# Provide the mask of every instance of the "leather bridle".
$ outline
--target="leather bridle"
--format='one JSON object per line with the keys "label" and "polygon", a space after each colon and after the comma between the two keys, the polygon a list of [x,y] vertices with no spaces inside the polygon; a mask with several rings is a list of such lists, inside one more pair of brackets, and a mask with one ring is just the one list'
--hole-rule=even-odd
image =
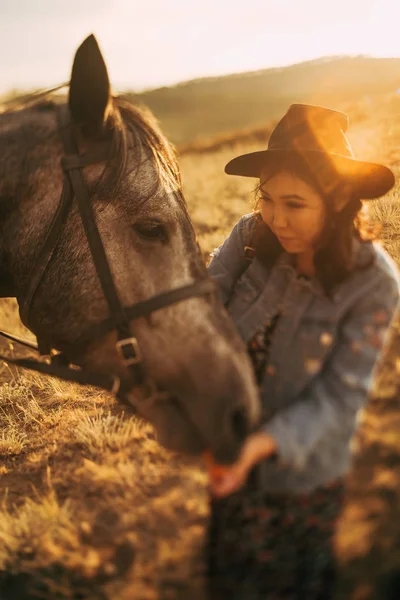
{"label": "leather bridle", "polygon": [[[106,320],[90,327],[82,339],[89,343],[114,330],[117,334],[116,347],[123,365],[129,368],[131,377],[129,387],[114,376],[71,367],[68,360],[61,354],[55,354],[50,364],[30,359],[13,359],[0,355],[1,359],[9,363],[84,385],[92,385],[108,390],[125,402],[127,392],[132,392],[136,386],[144,386],[151,390],[150,394],[158,393],[156,388],[147,377],[143,365],[143,359],[137,338],[132,335],[131,321],[147,316],[160,309],[187,299],[215,293],[215,284],[209,277],[205,277],[192,284],[174,289],[127,307],[122,305],[114,282],[82,171],[85,167],[107,161],[110,153],[110,145],[106,143],[99,143],[89,152],[80,155],[67,105],[57,107],[58,124],[65,155],[60,159],[63,172],[63,188],[56,211],[28,278],[29,283],[20,301],[20,313],[23,321],[29,326],[31,308],[37,291],[56,248],[64,225],[75,201],[81,218],[95,268],[108,306],[109,316]],[[47,343],[38,338],[38,347],[6,332],[0,332],[3,336],[34,349],[38,349],[41,354],[50,354],[51,349]],[[134,394],[129,393],[129,402],[135,406]]]}

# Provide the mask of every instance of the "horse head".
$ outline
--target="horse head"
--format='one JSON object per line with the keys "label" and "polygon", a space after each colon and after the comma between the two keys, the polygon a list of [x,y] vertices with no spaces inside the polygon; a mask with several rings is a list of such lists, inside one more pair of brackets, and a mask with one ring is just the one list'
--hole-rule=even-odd
{"label": "horse head", "polygon": [[[115,323],[107,294],[107,284],[122,307],[134,307],[170,291],[195,286],[207,276],[183,195],[176,155],[151,114],[111,94],[107,69],[95,38],[91,36],[77,49],[70,79],[68,104],[63,108],[69,119],[68,130],[76,146],[75,158],[67,155],[62,142],[64,124],[57,122],[57,108],[54,103],[39,104],[2,115],[0,119],[0,258],[5,281],[12,281],[24,322],[46,347],[60,350],[69,362],[94,372],[113,374],[122,382],[126,397],[142,416],[155,425],[161,443],[173,449],[197,454],[208,448],[220,462],[231,462],[237,457],[244,439],[255,424],[259,415],[258,395],[246,350],[216,293],[195,294],[144,312],[128,322],[130,340],[135,340],[135,351],[140,350],[140,368],[156,391],[148,397],[134,385],[131,369],[121,355]],[[105,283],[90,244],[89,225],[83,220],[75,189],[68,179],[70,169],[80,171],[85,191],[83,202],[88,203],[103,249],[111,281]],[[72,195],[46,263],[37,278],[37,263],[40,252],[47,243],[64,193]],[[99,336],[99,323],[112,323]]]}

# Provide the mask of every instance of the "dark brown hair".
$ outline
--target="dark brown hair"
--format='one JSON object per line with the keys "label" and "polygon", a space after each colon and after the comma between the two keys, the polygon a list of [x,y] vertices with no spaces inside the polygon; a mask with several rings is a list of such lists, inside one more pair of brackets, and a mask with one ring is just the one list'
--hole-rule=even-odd
{"label": "dark brown hair", "polygon": [[325,225],[321,234],[320,241],[317,245],[314,261],[317,276],[328,296],[349,274],[353,268],[353,238],[357,238],[361,242],[374,238],[374,233],[365,216],[361,214],[362,203],[355,193],[350,193],[350,199],[339,213],[334,210],[334,199],[345,192],[345,182],[337,176],[334,181],[329,182],[330,193],[326,193],[320,186],[316,177],[300,155],[291,154],[271,160],[266,168],[267,176],[256,189],[256,199],[254,208],[256,215],[256,221],[252,237],[251,244],[258,259],[268,268],[272,267],[283,249],[277,238],[270,228],[262,221],[258,206],[260,201],[259,192],[264,183],[280,172],[288,172],[301,179],[323,196],[326,212]]}

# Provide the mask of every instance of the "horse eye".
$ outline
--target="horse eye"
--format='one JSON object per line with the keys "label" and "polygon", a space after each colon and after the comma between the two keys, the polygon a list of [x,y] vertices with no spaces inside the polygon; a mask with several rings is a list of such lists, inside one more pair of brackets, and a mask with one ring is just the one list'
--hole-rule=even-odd
{"label": "horse eye", "polygon": [[133,227],[136,233],[141,237],[147,240],[156,241],[167,241],[168,237],[166,229],[163,225],[155,223],[136,223]]}

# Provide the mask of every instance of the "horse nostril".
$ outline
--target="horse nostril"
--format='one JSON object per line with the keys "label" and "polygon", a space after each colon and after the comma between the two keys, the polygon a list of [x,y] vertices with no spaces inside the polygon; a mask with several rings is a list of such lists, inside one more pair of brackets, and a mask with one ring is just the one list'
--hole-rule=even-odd
{"label": "horse nostril", "polygon": [[243,408],[236,408],[231,416],[232,427],[234,435],[237,440],[241,442],[246,438],[249,433],[250,429],[250,425],[248,416],[246,410]]}

